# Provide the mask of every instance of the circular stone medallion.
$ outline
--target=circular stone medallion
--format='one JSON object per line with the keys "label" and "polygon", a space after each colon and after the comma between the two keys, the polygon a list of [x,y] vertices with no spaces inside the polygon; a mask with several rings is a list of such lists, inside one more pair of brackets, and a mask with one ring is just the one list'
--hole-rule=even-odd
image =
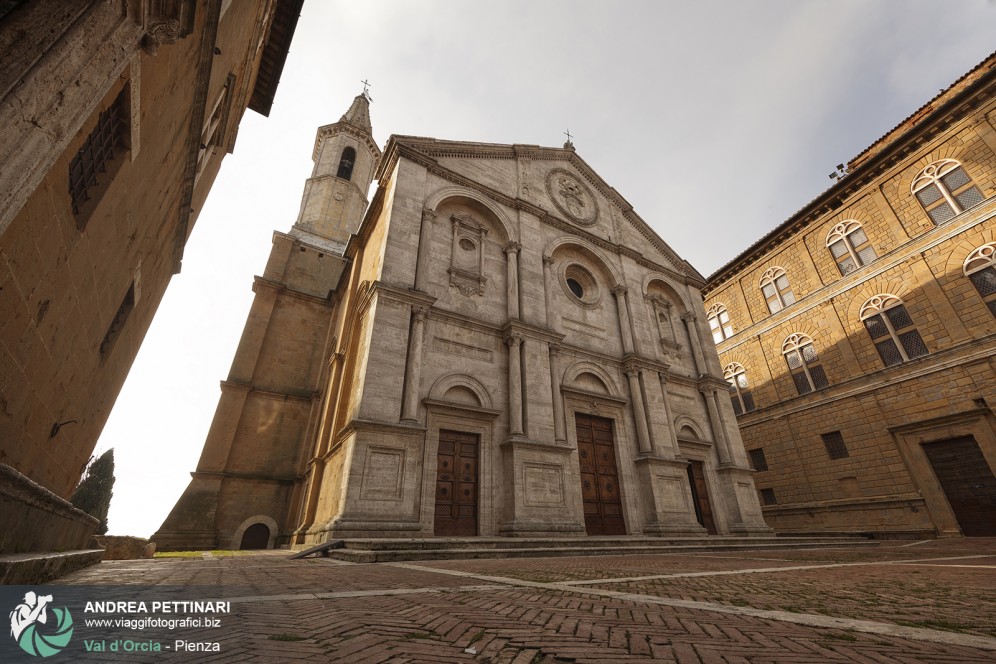
{"label": "circular stone medallion", "polygon": [[547,192],[557,209],[578,225],[589,226],[597,221],[598,210],[595,198],[590,189],[579,179],[567,170],[561,169],[554,169],[548,175],[546,181]]}

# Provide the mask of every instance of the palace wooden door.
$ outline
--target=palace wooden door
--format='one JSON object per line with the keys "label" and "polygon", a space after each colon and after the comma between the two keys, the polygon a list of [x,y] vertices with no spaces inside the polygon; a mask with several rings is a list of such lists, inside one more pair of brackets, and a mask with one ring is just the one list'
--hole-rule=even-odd
{"label": "palace wooden door", "polygon": [[437,476],[435,500],[434,534],[444,536],[476,536],[478,532],[477,518],[479,441],[477,435],[441,429],[437,459]]}
{"label": "palace wooden door", "polygon": [[940,483],[964,535],[969,536],[996,536],[996,478],[972,435],[953,439],[923,444],[922,447]]}
{"label": "palace wooden door", "polygon": [[579,413],[575,415],[584,512],[587,535],[625,535],[626,531],[622,508],[613,438],[613,420]]}

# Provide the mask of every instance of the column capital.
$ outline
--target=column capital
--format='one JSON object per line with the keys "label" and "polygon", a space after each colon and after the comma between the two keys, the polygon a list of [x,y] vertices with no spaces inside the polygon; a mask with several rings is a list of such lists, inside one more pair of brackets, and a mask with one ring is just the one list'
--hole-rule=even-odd
{"label": "column capital", "polygon": [[422,220],[424,221],[433,222],[437,217],[437,213],[433,210],[427,208],[423,208],[422,213]]}
{"label": "column capital", "polygon": [[611,290],[612,294],[618,297],[627,295],[628,289],[623,285],[620,284],[615,286]]}
{"label": "column capital", "polygon": [[514,346],[517,347],[522,343],[523,337],[520,333],[516,332],[508,332],[504,337],[504,341],[510,348]]}
{"label": "column capital", "polygon": [[550,356],[555,357],[559,355],[561,348],[560,344],[552,343],[548,343]]}
{"label": "column capital", "polygon": [[697,320],[697,316],[693,311],[688,311],[680,315],[683,321],[691,323]]}
{"label": "column capital", "polygon": [[507,254],[511,254],[513,253],[517,254],[520,250],[522,245],[517,242],[510,241],[503,247],[503,251]]}
{"label": "column capital", "polygon": [[428,307],[424,306],[412,306],[412,312],[414,317],[417,322],[422,323],[426,321],[428,313]]}
{"label": "column capital", "polygon": [[544,267],[551,266],[556,262],[552,256],[547,255],[543,255],[542,258],[543,263]]}

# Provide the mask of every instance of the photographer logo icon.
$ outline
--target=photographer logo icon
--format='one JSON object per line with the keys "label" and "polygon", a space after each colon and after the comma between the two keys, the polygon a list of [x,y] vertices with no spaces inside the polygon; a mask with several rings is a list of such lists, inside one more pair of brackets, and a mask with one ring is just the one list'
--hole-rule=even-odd
{"label": "photographer logo icon", "polygon": [[73,621],[69,610],[64,607],[51,607],[52,623],[49,622],[49,606],[53,600],[53,595],[40,596],[29,590],[24,597],[24,601],[10,612],[11,635],[23,651],[33,656],[47,657],[59,653],[69,642],[73,634]]}

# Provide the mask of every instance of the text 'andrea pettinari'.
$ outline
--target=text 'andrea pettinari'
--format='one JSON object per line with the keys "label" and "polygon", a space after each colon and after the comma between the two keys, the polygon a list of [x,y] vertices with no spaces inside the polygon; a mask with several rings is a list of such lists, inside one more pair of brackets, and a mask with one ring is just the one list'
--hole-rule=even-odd
{"label": "text 'andrea pettinari'", "polygon": [[166,614],[175,613],[180,614],[231,613],[230,601],[207,601],[185,600],[157,601],[119,601],[87,601],[84,609],[84,613],[135,614]]}

